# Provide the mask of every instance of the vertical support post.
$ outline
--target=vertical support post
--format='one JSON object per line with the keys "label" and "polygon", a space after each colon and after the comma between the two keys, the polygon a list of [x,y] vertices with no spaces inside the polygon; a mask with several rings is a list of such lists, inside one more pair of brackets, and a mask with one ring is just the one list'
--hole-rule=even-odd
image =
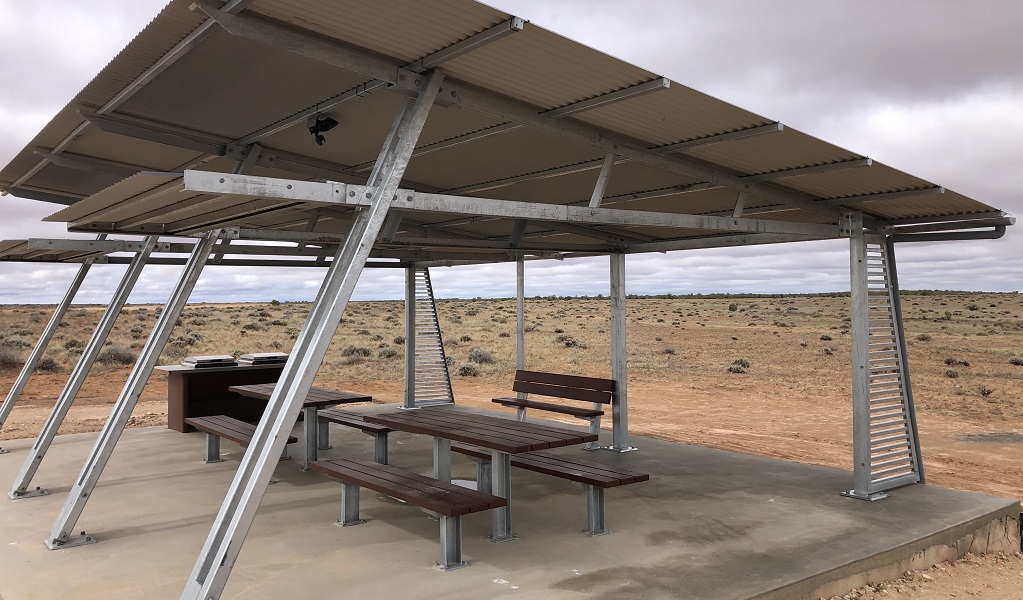
{"label": "vertical support post", "polygon": [[303,459],[303,464],[300,470],[305,471],[309,470],[309,462],[318,460],[318,449],[319,445],[318,438],[318,408],[314,407],[303,408],[303,417],[305,445],[305,455]]}
{"label": "vertical support post", "polygon": [[365,521],[360,519],[360,486],[353,484],[341,482],[341,515],[338,524],[344,527],[364,523]]}
{"label": "vertical support post", "polygon": [[605,523],[605,514],[604,489],[600,487],[590,484],[584,484],[587,506],[587,527],[586,534],[593,536],[597,536],[611,533],[611,530],[606,528]]}
{"label": "vertical support post", "polygon": [[613,441],[608,450],[623,452],[637,450],[629,444],[628,433],[627,358],[625,260],[624,254],[610,254],[610,307],[611,365],[612,379],[617,383],[612,398]]}
{"label": "vertical support post", "polygon": [[920,484],[926,483],[918,432],[909,368],[908,354],[907,354],[899,285],[898,279],[894,244],[886,236],[885,241],[885,248],[895,328],[901,357],[902,377],[908,422],[911,438],[910,442],[913,448],[914,460]]}
{"label": "vertical support post", "polygon": [[416,408],[415,396],[416,372],[416,270],[414,264],[405,268],[405,332],[404,399],[403,408],[410,409]]}
{"label": "vertical support post", "polygon": [[501,542],[514,539],[518,537],[512,531],[511,500],[510,493],[510,473],[511,467],[510,454],[504,452],[492,451],[491,456],[491,481],[492,493],[498,497],[505,498],[508,502],[506,506],[491,510],[492,520],[492,532],[490,539],[495,542]]}
{"label": "vertical support post", "polygon": [[93,365],[102,350],[104,344],[158,240],[154,235],[146,238],[143,247],[135,256],[125,272],[106,309],[56,402],[23,464],[8,496],[12,499],[17,499],[47,494],[41,487],[29,492],[28,488],[33,478]]}
{"label": "vertical support post", "polygon": [[380,464],[388,464],[388,431],[373,434],[374,440],[374,461]]}
{"label": "vertical support post", "polygon": [[[525,370],[525,326],[524,289],[524,258],[520,255],[516,261],[516,339],[517,343],[516,356],[516,370]],[[519,392],[520,399],[524,397],[524,393]]]}
{"label": "vertical support post", "polygon": [[423,74],[420,92],[415,99],[406,100],[392,125],[368,181],[371,204],[357,213],[348,236],[337,252],[261,420],[247,449],[213,526],[182,593],[181,600],[219,600],[240,552],[275,466],[276,456],[287,442],[287,433],[294,425],[304,397],[308,392],[386,217],[389,208],[438,91],[444,75],[435,71]]}
{"label": "vertical support post", "polygon": [[[22,368],[6,398],[0,406],[0,429],[9,416],[27,383],[38,364],[64,316],[72,303],[95,259],[88,259],[82,263],[64,296],[55,309],[48,323],[44,328],[36,344]],[[96,239],[101,240],[106,238],[106,234],[99,234]],[[0,454],[7,453],[1,447]]]}
{"label": "vertical support post", "polygon": [[317,446],[318,450],[326,450],[332,448],[329,441],[329,422],[325,421],[317,421]]}
{"label": "vertical support post", "polygon": [[207,432],[206,434],[205,455],[204,460],[205,464],[209,464],[223,462],[220,451],[220,436]]}
{"label": "vertical support post", "polygon": [[113,409],[71,490],[46,542],[51,549],[65,548],[95,541],[87,536],[78,536],[72,540],[71,534],[99,479],[158,359],[193,288],[201,273],[219,234],[219,229],[205,234],[196,244],[165,307],[128,378]]}
{"label": "vertical support post", "polygon": [[443,570],[450,570],[466,566],[468,564],[461,561],[461,516],[448,517],[441,515],[440,518],[440,549],[441,555],[439,565]]}
{"label": "vertical support post", "polygon": [[850,236],[850,303],[853,433],[854,486],[849,494],[858,498],[870,498],[871,460],[870,456],[869,365],[869,330],[868,275],[866,251],[866,241],[864,237],[862,212],[843,213]]}

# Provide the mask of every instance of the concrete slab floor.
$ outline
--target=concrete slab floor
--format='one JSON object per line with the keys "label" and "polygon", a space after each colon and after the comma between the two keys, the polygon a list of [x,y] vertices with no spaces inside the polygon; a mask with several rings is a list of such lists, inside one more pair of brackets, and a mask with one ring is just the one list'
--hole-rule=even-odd
{"label": "concrete slab floor", "polygon": [[[632,438],[639,451],[630,453],[588,452],[586,458],[651,473],[650,481],[607,490],[607,524],[615,533],[591,538],[581,533],[586,517],[584,493],[575,483],[513,469],[513,524],[519,539],[499,544],[489,542],[490,514],[478,513],[463,518],[463,557],[473,562],[469,568],[446,572],[433,567],[439,556],[438,523],[421,510],[363,489],[361,526],[341,528],[334,524],[340,509],[340,486],[317,473],[299,471],[299,459],[280,463],[231,577],[223,598],[444,598],[449,600],[488,598],[713,598],[729,599],[810,597],[829,581],[925,555],[928,547],[954,547],[995,520],[1017,520],[1020,506],[1014,501],[921,485],[896,490],[887,500],[870,503],[839,496],[851,483],[851,473],[643,438]],[[178,598],[221,504],[244,449],[224,441],[225,463],[203,464],[203,433],[182,434],[162,428],[127,429],[77,527],[101,540],[97,544],[51,552],[43,543],[97,434],[58,436],[33,483],[51,489],[49,496],[14,501],[0,500],[0,599],[63,598],[87,599]],[[423,473],[431,472],[431,440],[425,436],[391,433],[391,464]],[[356,430],[332,425],[332,450],[321,451],[321,457],[373,459],[372,439]],[[0,456],[0,483],[9,489],[33,440],[4,441],[11,453]],[[453,455],[453,477],[474,479],[474,464],[461,455]],[[301,439],[291,455],[303,452]]]}

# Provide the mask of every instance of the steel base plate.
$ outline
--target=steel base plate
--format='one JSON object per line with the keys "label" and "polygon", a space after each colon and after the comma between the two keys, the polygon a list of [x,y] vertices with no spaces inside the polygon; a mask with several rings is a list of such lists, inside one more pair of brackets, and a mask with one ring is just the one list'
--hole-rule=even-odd
{"label": "steel base plate", "polygon": [[96,539],[82,532],[80,535],[72,536],[66,541],[62,542],[58,542],[54,540],[47,540],[44,542],[49,549],[53,550],[57,550],[92,544],[97,543]]}
{"label": "steel base plate", "polygon": [[629,446],[623,447],[607,446],[602,449],[614,452],[622,453],[636,451],[639,449],[637,447]]}
{"label": "steel base plate", "polygon": [[17,500],[29,498],[38,497],[49,495],[49,491],[41,487],[37,487],[33,490],[30,490],[23,493],[8,492],[8,497],[12,500]]}
{"label": "steel base plate", "polygon": [[511,534],[506,536],[500,537],[494,537],[493,535],[489,535],[488,538],[491,541],[495,543],[501,543],[515,540],[518,538],[517,534]]}
{"label": "steel base plate", "polygon": [[438,563],[435,564],[435,568],[444,571],[450,571],[468,567],[471,563],[467,561],[463,561],[453,565],[445,566]]}
{"label": "steel base plate", "polygon": [[877,492],[865,495],[855,492],[855,490],[848,490],[840,493],[842,496],[871,502],[888,498],[888,494],[881,492]]}

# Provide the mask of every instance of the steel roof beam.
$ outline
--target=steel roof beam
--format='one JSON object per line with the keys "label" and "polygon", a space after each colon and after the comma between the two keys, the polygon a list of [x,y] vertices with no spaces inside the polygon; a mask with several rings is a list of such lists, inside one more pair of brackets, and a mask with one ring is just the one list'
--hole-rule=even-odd
{"label": "steel roof beam", "polygon": [[58,166],[82,171],[106,173],[124,178],[146,169],[125,163],[94,158],[65,152],[59,154],[51,152],[41,148],[37,148],[32,152],[53,164]]}
{"label": "steel roof beam", "polygon": [[669,153],[706,145],[710,145],[752,137],[769,133],[774,133],[784,131],[784,125],[778,122],[724,133],[711,135],[652,148],[656,152]]}
{"label": "steel roof beam", "polygon": [[823,199],[819,201],[821,204],[838,205],[871,201],[892,200],[896,200],[927,195],[941,194],[945,194],[945,188],[940,186],[931,187],[895,192],[891,192]]}
{"label": "steel roof beam", "polygon": [[[712,216],[583,207],[434,194],[399,189],[391,203],[391,209],[472,215],[518,219],[611,225],[625,225],[690,229],[716,229],[733,231],[786,233],[840,238],[839,226],[751,219],[736,219]],[[237,175],[190,170],[184,173],[185,190],[226,195],[233,194],[268,199],[272,198],[300,201],[316,201],[359,206],[370,201],[366,198],[368,187],[331,183],[295,182],[282,179]]]}
{"label": "steel roof beam", "polygon": [[777,171],[741,177],[742,181],[749,182],[769,181],[786,178],[825,173],[846,169],[868,167],[872,166],[872,159],[868,158],[849,159],[848,160],[809,166],[786,169]]}
{"label": "steel roof beam", "polygon": [[901,225],[910,225],[926,223],[933,223],[954,221],[958,221],[966,219],[982,219],[1008,217],[1008,213],[999,210],[976,213],[968,213],[930,217],[921,217],[898,219],[886,220],[879,223],[881,225],[887,227],[893,227]]}

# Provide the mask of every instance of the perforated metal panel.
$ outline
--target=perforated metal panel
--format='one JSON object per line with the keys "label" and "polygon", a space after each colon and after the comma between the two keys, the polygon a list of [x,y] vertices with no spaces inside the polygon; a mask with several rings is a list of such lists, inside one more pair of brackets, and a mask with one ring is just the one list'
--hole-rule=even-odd
{"label": "perforated metal panel", "polygon": [[920,481],[919,468],[917,463],[916,438],[911,421],[906,382],[906,371],[899,321],[896,317],[896,303],[884,244],[867,242],[866,247],[868,315],[868,356],[869,454],[866,458],[869,462],[869,494]]}
{"label": "perforated metal panel", "polygon": [[415,406],[453,403],[454,401],[446,358],[428,268],[416,268],[415,274]]}

